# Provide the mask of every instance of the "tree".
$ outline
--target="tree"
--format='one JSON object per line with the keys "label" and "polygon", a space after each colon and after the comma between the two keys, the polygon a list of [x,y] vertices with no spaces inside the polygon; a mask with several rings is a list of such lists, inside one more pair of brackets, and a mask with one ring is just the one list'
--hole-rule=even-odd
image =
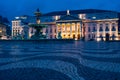
{"label": "tree", "polygon": [[9,18],[3,17],[2,21],[4,22],[2,23],[5,23],[9,24],[10,23],[8,19]]}
{"label": "tree", "polygon": [[57,39],[62,39],[61,32],[59,32],[57,37],[59,38]]}

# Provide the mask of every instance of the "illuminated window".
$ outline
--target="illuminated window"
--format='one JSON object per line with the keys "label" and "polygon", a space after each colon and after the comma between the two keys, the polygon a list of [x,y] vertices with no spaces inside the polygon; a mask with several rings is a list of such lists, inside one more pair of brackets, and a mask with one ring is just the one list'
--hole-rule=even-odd
{"label": "illuminated window", "polygon": [[55,21],[56,20],[60,19],[60,16],[54,16]]}
{"label": "illuminated window", "polygon": [[91,18],[96,19],[96,17],[94,16]]}
{"label": "illuminated window", "polygon": [[13,22],[13,26],[15,26],[15,22]]}
{"label": "illuminated window", "polygon": [[86,14],[80,14],[78,15],[80,19],[86,19]]}
{"label": "illuminated window", "polygon": [[16,21],[16,26],[18,26],[17,23]]}
{"label": "illuminated window", "polygon": [[82,14],[79,14],[79,18],[82,19]]}

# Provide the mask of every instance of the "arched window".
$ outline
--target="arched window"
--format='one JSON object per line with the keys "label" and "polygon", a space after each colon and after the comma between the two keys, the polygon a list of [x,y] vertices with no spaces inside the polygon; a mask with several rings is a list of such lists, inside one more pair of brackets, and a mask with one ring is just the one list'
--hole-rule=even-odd
{"label": "arched window", "polygon": [[115,25],[116,26],[114,22],[112,25],[112,31],[116,31]]}
{"label": "arched window", "polygon": [[97,31],[96,30],[95,25],[93,28],[93,32]]}
{"label": "arched window", "polygon": [[91,31],[95,32],[96,30],[96,24],[94,22],[93,26],[93,30]]}
{"label": "arched window", "polygon": [[54,30],[55,34],[57,32],[55,28]]}
{"label": "arched window", "polygon": [[91,35],[89,33],[88,38],[91,38]]}
{"label": "arched window", "polygon": [[114,33],[112,36],[112,40],[115,40],[116,37]]}
{"label": "arched window", "polygon": [[112,38],[115,38],[116,37],[114,33],[112,36]]}
{"label": "arched window", "polygon": [[48,29],[46,27],[46,33],[48,33]]}
{"label": "arched window", "polygon": [[50,33],[52,33],[52,28],[50,28]]}
{"label": "arched window", "polygon": [[89,26],[88,28],[88,32],[92,31],[91,30]]}
{"label": "arched window", "polygon": [[51,34],[50,37],[51,40],[53,38]]}
{"label": "arched window", "polygon": [[109,24],[106,24],[106,26],[105,31],[109,31]]}
{"label": "arched window", "polygon": [[100,38],[103,38],[102,34],[101,33]]}
{"label": "arched window", "polygon": [[101,33],[100,38],[103,42],[103,37]]}
{"label": "arched window", "polygon": [[99,31],[103,31],[103,24],[100,24],[100,26]]}

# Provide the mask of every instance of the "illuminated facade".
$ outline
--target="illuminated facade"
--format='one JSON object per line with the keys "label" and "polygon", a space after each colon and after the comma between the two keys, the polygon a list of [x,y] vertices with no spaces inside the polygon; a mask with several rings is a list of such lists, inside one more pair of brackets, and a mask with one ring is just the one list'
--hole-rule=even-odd
{"label": "illuminated facade", "polygon": [[[45,14],[40,17],[40,23],[46,25],[47,27],[43,29],[43,34],[47,36],[45,37],[48,39],[73,39],[77,40],[81,39],[88,40],[95,40],[99,41],[102,40],[106,40],[107,36],[109,37],[109,40],[120,40],[120,34],[119,36],[120,30],[120,26],[119,28],[120,23],[119,12],[105,10],[87,9],[85,10],[70,10],[72,11],[67,10],[67,12],[65,11],[60,11],[52,12]],[[20,27],[22,26],[26,26],[25,24],[21,24],[24,22],[28,24],[27,25],[32,23],[36,23],[36,18],[34,17],[27,17],[27,19],[23,19],[21,20],[23,21],[19,23],[20,25],[21,26],[16,26],[15,23],[17,23],[16,20],[13,20],[12,23],[12,36],[16,35],[17,34],[22,34],[23,31],[27,31],[22,29],[24,28]],[[30,38],[33,34],[34,36],[35,30],[33,28],[29,28],[28,34],[28,38]],[[26,20],[27,21],[24,21],[22,20]],[[20,21],[18,20],[17,20],[18,22]],[[24,18],[26,17],[21,17]],[[18,32],[20,33],[15,33]],[[20,30],[17,30],[18,29]]]}
{"label": "illuminated facade", "polygon": [[106,39],[106,35],[109,34],[110,41],[111,40],[118,40],[119,39],[118,32],[118,19],[106,19],[104,20],[93,20],[84,22],[84,25],[86,29],[85,30],[85,39],[88,40],[93,39],[98,41],[103,40],[105,41]]}
{"label": "illuminated facade", "polygon": [[88,10],[75,10],[71,11],[67,10],[67,14],[66,11],[57,12],[53,12],[46,14],[41,18],[42,24],[46,24],[48,26],[45,30],[44,28],[44,33],[46,34],[48,39],[54,39],[58,38],[59,33],[63,39],[76,39],[76,40],[80,39],[91,40],[95,40],[99,41],[102,40],[106,40],[106,36],[108,33],[110,41],[111,40],[119,40],[119,34],[118,36],[119,30],[119,14],[118,12],[102,10],[86,9]]}
{"label": "illuminated facade", "polygon": [[0,24],[0,39],[7,39],[7,28],[5,27],[8,27],[2,24]]}
{"label": "illuminated facade", "polygon": [[68,15],[64,17],[64,18],[57,21],[56,20],[57,33],[56,31],[57,34],[61,33],[62,40],[63,39],[78,39],[82,38],[82,23],[80,19],[79,18],[75,18],[72,16]]}
{"label": "illuminated facade", "polygon": [[27,39],[28,39],[29,31],[28,25],[23,24],[25,25],[22,24],[22,20],[18,19],[14,20],[12,22],[12,38],[15,39],[24,39],[22,38]]}
{"label": "illuminated facade", "polygon": [[15,17],[15,20],[12,20],[12,39],[29,39],[35,32],[35,30],[29,27],[29,24],[32,24],[36,22],[36,21],[35,17],[31,16],[23,15],[25,16]]}

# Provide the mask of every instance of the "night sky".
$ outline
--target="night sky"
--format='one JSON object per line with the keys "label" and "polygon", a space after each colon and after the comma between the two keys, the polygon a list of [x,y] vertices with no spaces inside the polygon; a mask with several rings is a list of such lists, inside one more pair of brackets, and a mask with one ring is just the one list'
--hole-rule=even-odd
{"label": "night sky", "polygon": [[33,13],[38,7],[42,13],[46,13],[49,12],[54,11],[69,10],[67,9],[71,10],[84,9],[104,9],[109,10],[120,11],[120,1],[118,0],[1,0],[0,3],[0,14],[5,17],[9,17],[7,18],[12,19],[16,16],[25,15],[23,14],[29,15],[33,15]]}

